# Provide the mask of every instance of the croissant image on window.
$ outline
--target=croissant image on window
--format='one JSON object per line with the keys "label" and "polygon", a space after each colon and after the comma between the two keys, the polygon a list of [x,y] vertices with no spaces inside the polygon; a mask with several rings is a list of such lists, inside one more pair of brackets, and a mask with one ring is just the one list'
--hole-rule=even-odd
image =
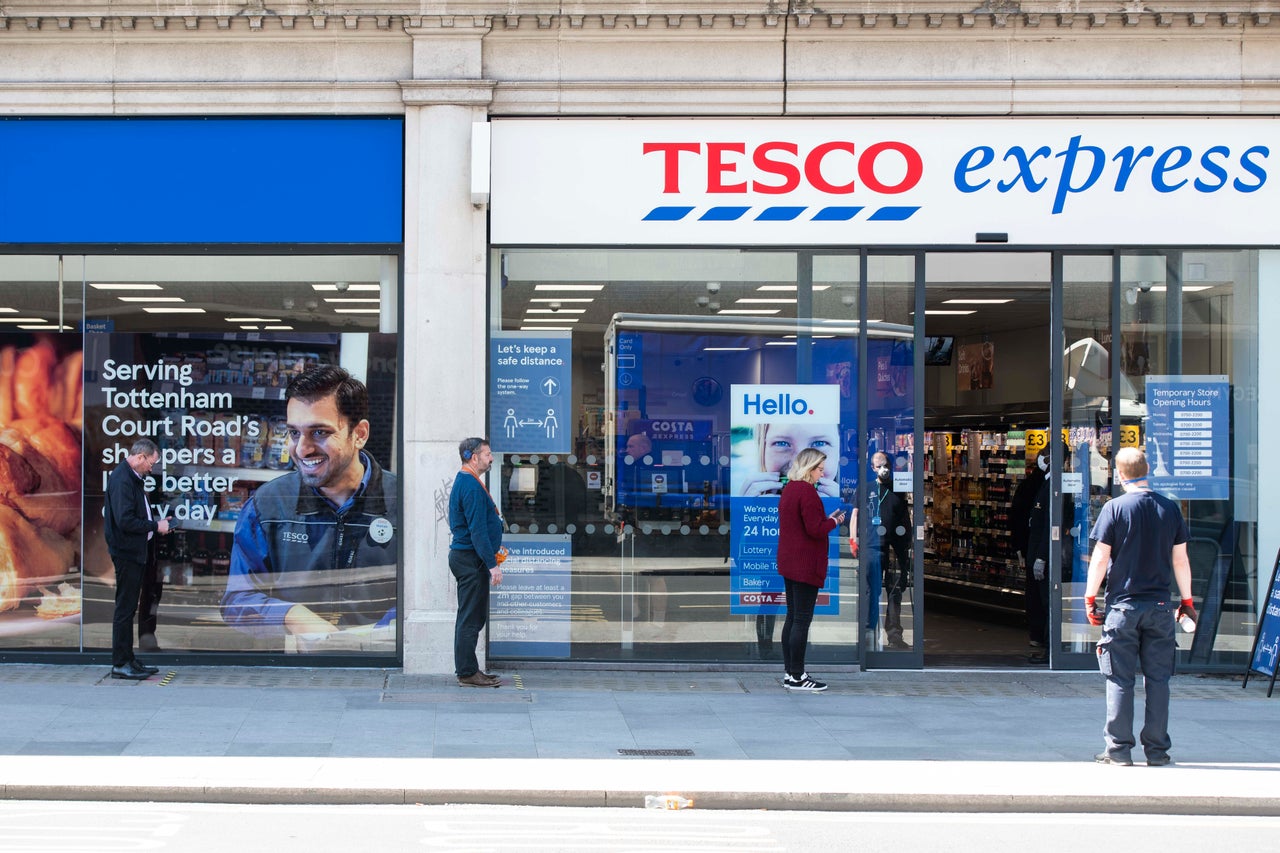
{"label": "croissant image on window", "polygon": [[[81,412],[83,408],[83,352],[77,351],[60,356],[53,342],[43,338],[24,348],[11,345],[0,347],[0,612],[41,604],[77,565],[81,516]],[[64,608],[36,612],[37,616],[50,611],[59,616],[69,615]]]}

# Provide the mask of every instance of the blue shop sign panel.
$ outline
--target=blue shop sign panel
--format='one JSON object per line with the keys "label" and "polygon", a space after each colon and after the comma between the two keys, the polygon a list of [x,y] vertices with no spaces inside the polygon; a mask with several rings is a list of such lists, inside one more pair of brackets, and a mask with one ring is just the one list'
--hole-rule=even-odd
{"label": "blue shop sign panel", "polygon": [[0,184],[0,243],[76,243],[173,244],[190,243],[397,244],[403,242],[403,121],[402,117],[180,118],[0,118],[0,157],[22,168],[9,168]]}
{"label": "blue shop sign panel", "polygon": [[1230,482],[1230,385],[1227,376],[1155,375],[1147,377],[1146,388],[1147,417],[1145,441],[1151,487],[1161,493],[1180,500],[1225,500],[1229,498]]}
{"label": "blue shop sign panel", "polygon": [[571,399],[571,335],[567,332],[554,334],[511,332],[493,332],[490,346],[490,442],[495,453],[567,453],[571,452],[573,428],[569,403]]}

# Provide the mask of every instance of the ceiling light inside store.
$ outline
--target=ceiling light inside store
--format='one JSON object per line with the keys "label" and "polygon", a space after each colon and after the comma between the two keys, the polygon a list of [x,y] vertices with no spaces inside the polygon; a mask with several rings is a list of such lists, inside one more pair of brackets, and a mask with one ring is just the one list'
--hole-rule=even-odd
{"label": "ceiling light inside store", "polygon": [[767,341],[764,346],[795,346],[798,344],[794,341]]}
{"label": "ceiling light inside store", "polygon": [[[929,309],[925,311],[925,315],[971,315],[977,313],[976,310],[956,310],[934,309]],[[912,311],[911,314],[915,314],[917,312]]]}
{"label": "ceiling light inside store", "polygon": [[595,301],[594,297],[535,297],[528,300],[533,303],[552,303],[556,302],[567,303],[591,303]]}
{"label": "ceiling light inside store", "polygon": [[361,291],[371,291],[376,292],[380,291],[380,285],[376,283],[368,283],[362,284],[354,283],[350,283],[340,288],[337,284],[313,284],[311,286],[316,292],[338,292]]}
{"label": "ceiling light inside store", "polygon": [[[809,335],[806,337],[817,339],[830,339],[835,337],[835,335],[812,334],[814,335]],[[784,338],[789,339],[796,339],[799,337],[796,335],[785,335]]]}
{"label": "ceiling light inside store", "polygon": [[242,330],[255,331],[259,330],[260,327],[257,325],[241,325],[240,327]]}
{"label": "ceiling light inside store", "polygon": [[370,303],[377,304],[381,302],[380,297],[325,297],[323,301],[327,303],[363,303],[368,304]]}
{"label": "ceiling light inside store", "polygon": [[226,320],[233,323],[270,323],[279,322],[279,318],[247,317],[227,317]]}
{"label": "ceiling light inside store", "polygon": [[[774,292],[796,292],[797,286],[793,284],[791,285],[762,285],[757,288],[757,291]],[[830,285],[812,285],[812,291],[823,291],[830,288]]]}
{"label": "ceiling light inside store", "polygon": [[574,317],[525,317],[520,321],[526,323],[574,323],[578,322],[580,318]]}
{"label": "ceiling light inside store", "polygon": [[33,324],[31,325],[20,325],[18,328],[35,331],[74,331],[74,326],[51,324]]}
{"label": "ceiling light inside store", "polygon": [[0,307],[0,313],[17,313],[17,309],[8,307]]}
{"label": "ceiling light inside store", "polygon": [[181,297],[173,297],[153,296],[139,297],[119,296],[117,299],[124,302],[142,302],[151,303],[174,302],[185,302],[185,299]]}
{"label": "ceiling light inside store", "polygon": [[943,304],[1005,304],[1013,302],[1013,299],[978,299],[957,298],[944,300]]}
{"label": "ceiling light inside store", "polygon": [[291,331],[295,328],[290,325],[266,325],[262,329],[272,331]]}
{"label": "ceiling light inside store", "polygon": [[525,313],[530,314],[561,313],[568,314],[584,314],[586,309],[579,308],[575,309],[567,308],[527,308]]}
{"label": "ceiling light inside store", "polygon": [[147,307],[142,310],[148,313],[160,314],[163,313],[206,313],[205,309],[193,307]]}
{"label": "ceiling light inside store", "polygon": [[[1197,292],[1211,289],[1213,285],[1183,285],[1180,289],[1184,292]],[[1149,292],[1167,292],[1167,285],[1154,285],[1149,288]]]}
{"label": "ceiling light inside store", "polygon": [[780,309],[722,309],[717,313],[722,314],[753,315],[771,315],[780,313]]}
{"label": "ceiling light inside store", "polygon": [[90,283],[89,287],[100,290],[160,290],[164,289],[160,285],[152,283]]}
{"label": "ceiling light inside store", "polygon": [[547,331],[573,331],[571,327],[565,326],[524,326],[520,327],[520,331],[536,331],[540,332]]}
{"label": "ceiling light inside store", "polygon": [[735,300],[735,304],[796,304],[798,299],[792,298],[758,298],[744,297]]}
{"label": "ceiling light inside store", "polygon": [[49,322],[43,318],[33,317],[21,317],[19,318],[7,317],[0,318],[0,323],[22,324],[23,323],[45,323]]}
{"label": "ceiling light inside store", "polygon": [[334,313],[341,314],[379,314],[381,309],[379,308],[339,308],[334,309]]}
{"label": "ceiling light inside store", "polygon": [[603,290],[604,284],[539,284],[534,287],[535,291],[576,291],[593,292]]}
{"label": "ceiling light inside store", "polygon": [[749,351],[750,347],[704,347],[703,352],[728,352]]}

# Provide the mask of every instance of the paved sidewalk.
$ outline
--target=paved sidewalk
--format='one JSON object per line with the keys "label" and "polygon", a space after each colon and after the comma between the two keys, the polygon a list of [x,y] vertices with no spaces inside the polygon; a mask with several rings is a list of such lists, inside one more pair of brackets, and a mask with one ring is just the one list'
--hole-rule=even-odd
{"label": "paved sidewalk", "polygon": [[460,688],[448,677],[404,675],[398,671],[183,667],[141,683],[110,680],[105,667],[0,664],[0,798],[345,803],[501,803],[642,806],[645,794],[676,792],[695,799],[696,807],[961,811],[1069,811],[1280,815],[1280,697],[1265,699],[1265,682],[1179,675],[1173,686],[1173,768],[1146,767],[1120,768],[1094,765],[1090,757],[1101,748],[1102,680],[1096,673],[998,672],[875,672],[828,676],[832,688],[823,695],[787,694],[773,674],[608,672],[530,669],[502,673],[506,684],[498,690]]}

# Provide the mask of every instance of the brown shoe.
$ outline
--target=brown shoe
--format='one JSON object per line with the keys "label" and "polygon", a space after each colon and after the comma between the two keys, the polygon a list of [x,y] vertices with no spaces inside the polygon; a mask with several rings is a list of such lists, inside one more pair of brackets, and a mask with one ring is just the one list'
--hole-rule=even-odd
{"label": "brown shoe", "polygon": [[501,678],[494,674],[481,671],[476,674],[480,675],[495,685],[501,684]]}
{"label": "brown shoe", "polygon": [[494,680],[490,680],[481,672],[477,672],[465,677],[460,677],[457,679],[459,686],[471,687],[497,688],[501,682]]}

